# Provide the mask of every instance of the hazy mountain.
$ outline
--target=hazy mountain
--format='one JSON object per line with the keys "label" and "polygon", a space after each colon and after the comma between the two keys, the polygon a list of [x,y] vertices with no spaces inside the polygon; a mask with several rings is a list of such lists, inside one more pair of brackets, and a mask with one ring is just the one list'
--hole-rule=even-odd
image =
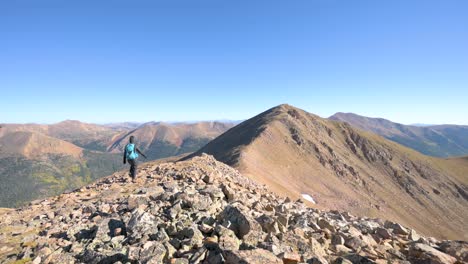
{"label": "hazy mountain", "polygon": [[396,220],[432,236],[467,239],[468,230],[466,224],[468,217],[468,159],[442,159],[426,156],[377,135],[359,130],[346,123],[324,119],[288,105],[282,105],[271,109],[238,125],[212,141],[194,155],[205,153],[212,154],[219,160],[233,166],[256,181],[265,184],[277,193],[290,196],[294,199],[299,198],[304,194],[309,195],[317,202],[316,208],[346,210],[359,215],[375,216]]}
{"label": "hazy mountain", "polygon": [[416,150],[424,154],[439,157],[459,156],[468,155],[468,126],[456,125],[438,125],[416,126],[399,124],[385,119],[365,117],[351,113],[336,113],[328,119],[346,122],[360,129],[376,133],[386,138]]}
{"label": "hazy mountain", "polygon": [[54,124],[47,125],[31,124],[1,124],[2,128],[0,130],[0,138],[3,133],[19,131],[26,131],[39,133],[67,141],[81,147],[92,150],[105,151],[115,135],[119,134],[119,131],[111,128],[99,125],[86,123],[74,120],[68,120]]}
{"label": "hazy mountain", "polygon": [[136,128],[142,124],[143,123],[137,122],[121,122],[119,123],[111,123],[103,124],[103,126],[111,128],[117,130],[131,130]]}
{"label": "hazy mountain", "polygon": [[124,147],[129,141],[130,136],[135,136],[139,147],[147,155],[150,160],[180,155],[184,153],[193,152],[201,148],[211,140],[224,132],[234,125],[230,123],[210,122],[186,123],[173,123],[171,124],[163,122],[149,122],[133,130],[121,134],[112,141],[107,151],[115,153],[121,153]]}
{"label": "hazy mountain", "polygon": [[216,122],[205,122],[186,124],[182,123],[170,124],[151,122],[133,129],[125,129],[125,125],[105,126],[69,120],[63,122],[49,125],[29,124],[2,124],[0,130],[0,178],[2,182],[0,196],[0,207],[10,207],[19,205],[36,198],[54,195],[80,186],[124,168],[122,161],[122,150],[130,135],[135,135],[141,149],[147,153],[149,160],[169,157],[195,151],[233,125]]}

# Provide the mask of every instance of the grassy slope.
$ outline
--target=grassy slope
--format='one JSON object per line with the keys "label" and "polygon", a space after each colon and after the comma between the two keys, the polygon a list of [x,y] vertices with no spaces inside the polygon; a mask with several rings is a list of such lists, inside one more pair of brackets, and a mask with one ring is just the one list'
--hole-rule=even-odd
{"label": "grassy slope", "polygon": [[468,204],[461,194],[466,189],[467,171],[466,159],[448,161],[426,156],[374,134],[354,129],[348,125],[323,119],[289,106],[281,106],[261,114],[232,129],[209,144],[198,153],[206,152],[227,163],[235,166],[252,178],[267,185],[277,193],[297,198],[303,193],[311,194],[318,202],[319,208],[347,210],[359,215],[368,216],[376,216],[400,221],[426,234],[442,237],[459,238],[467,239],[468,231],[463,222],[468,216]]}
{"label": "grassy slope", "polygon": [[16,207],[32,200],[59,194],[67,190],[75,189],[91,182],[103,176],[109,175],[118,170],[123,169],[121,157],[114,154],[84,151],[82,159],[78,159],[71,156],[59,155],[48,155],[44,156],[40,159],[29,159],[20,156],[14,157],[6,157],[0,159],[0,180],[2,183],[0,186],[0,207]]}

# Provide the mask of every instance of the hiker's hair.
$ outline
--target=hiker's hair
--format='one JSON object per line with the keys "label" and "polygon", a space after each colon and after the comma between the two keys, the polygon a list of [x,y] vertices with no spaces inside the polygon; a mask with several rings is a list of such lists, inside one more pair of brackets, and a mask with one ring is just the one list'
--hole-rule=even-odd
{"label": "hiker's hair", "polygon": [[130,136],[129,141],[131,142],[129,143],[134,143],[135,136],[134,138],[134,136]]}

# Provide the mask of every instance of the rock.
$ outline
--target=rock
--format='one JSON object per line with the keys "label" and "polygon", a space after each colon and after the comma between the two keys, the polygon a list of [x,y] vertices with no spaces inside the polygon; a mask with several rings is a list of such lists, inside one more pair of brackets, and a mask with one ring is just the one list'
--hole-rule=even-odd
{"label": "rock", "polygon": [[336,245],[332,247],[332,249],[336,254],[336,255],[340,256],[345,255],[351,252],[352,250],[347,247],[343,245]]}
{"label": "rock", "polygon": [[353,249],[354,251],[358,251],[361,247],[365,246],[365,245],[362,240],[358,237],[353,237],[346,239],[346,240],[344,245],[349,248]]}
{"label": "rock", "polygon": [[111,208],[109,204],[105,203],[101,204],[99,207],[99,211],[103,213],[107,214],[111,213]]}
{"label": "rock", "polygon": [[317,256],[312,258],[307,261],[308,264],[328,264],[328,261],[324,258],[320,256]]}
{"label": "rock", "polygon": [[47,211],[47,215],[48,219],[53,220],[55,217],[55,213],[52,211],[48,212]]}
{"label": "rock", "polygon": [[41,257],[38,257],[34,258],[34,259],[32,263],[33,264],[40,264],[42,260],[42,258]]}
{"label": "rock", "polygon": [[198,194],[192,202],[192,205],[191,205],[194,210],[201,211],[206,211],[211,206],[213,202],[209,196],[199,195]]}
{"label": "rock", "polygon": [[170,238],[169,237],[164,228],[160,228],[156,233],[156,234],[150,237],[156,241],[163,243],[169,241]]}
{"label": "rock", "polygon": [[171,219],[176,219],[176,218],[182,210],[180,203],[175,204],[173,207],[172,207],[169,209],[168,214]]}
{"label": "rock", "polygon": [[333,263],[334,264],[353,264],[353,262],[342,257],[340,257],[336,259]]}
{"label": "rock", "polygon": [[212,175],[204,175],[206,176],[202,177],[203,182],[208,183],[206,184],[210,184],[214,182],[215,177]]}
{"label": "rock", "polygon": [[391,234],[387,229],[379,227],[379,228],[376,229],[376,234],[380,237],[384,239],[389,239],[393,236]]}
{"label": "rock", "polygon": [[364,256],[362,256],[358,254],[351,254],[346,256],[346,259],[352,262],[352,263],[367,264],[376,264],[375,262],[368,258]]}
{"label": "rock", "polygon": [[232,189],[226,185],[223,184],[222,186],[222,190],[224,194],[228,201],[228,202],[232,202],[236,200],[236,194],[233,189]]}
{"label": "rock", "polygon": [[342,236],[338,234],[334,234],[332,237],[331,242],[332,245],[343,245],[345,241],[345,240]]}
{"label": "rock", "polygon": [[408,238],[411,241],[418,241],[421,237],[421,236],[417,234],[415,230],[411,229],[409,233]]}
{"label": "rock", "polygon": [[407,229],[401,225],[397,223],[393,225],[393,231],[395,234],[404,235],[408,235],[409,233]]}
{"label": "rock", "polygon": [[247,211],[235,206],[227,205],[222,213],[222,217],[227,226],[232,230],[233,230],[238,238],[243,239],[244,243],[255,246],[262,236],[262,228],[259,223],[250,217],[245,211]]}
{"label": "rock", "polygon": [[188,259],[184,258],[173,258],[168,262],[171,264],[188,264],[190,263]]}
{"label": "rock", "polygon": [[439,246],[441,251],[463,261],[468,262],[468,242],[466,241],[443,241]]}
{"label": "rock", "polygon": [[226,264],[257,264],[263,263],[280,264],[284,263],[272,253],[266,250],[257,248],[252,250],[245,250],[223,251],[223,255]]}
{"label": "rock", "polygon": [[222,190],[218,187],[214,185],[209,185],[204,188],[205,189],[200,190],[200,194],[205,195],[209,195],[213,200],[220,199],[224,198],[224,194]]}
{"label": "rock", "polygon": [[331,231],[331,232],[335,232],[335,227],[327,220],[323,218],[322,218],[320,219],[319,219],[317,223],[320,227],[320,228],[325,229],[325,228]]}
{"label": "rock", "polygon": [[166,256],[167,252],[166,247],[165,249],[164,245],[159,242],[153,241],[147,241],[143,246],[140,251],[139,258],[138,260],[144,263],[151,264],[155,264],[162,263]]}
{"label": "rock", "polygon": [[149,200],[149,198],[145,195],[130,195],[127,202],[128,204],[128,210],[132,211],[133,210],[140,207],[141,206],[145,206],[148,204]]}
{"label": "rock", "polygon": [[301,258],[299,254],[292,252],[284,252],[278,255],[278,257],[282,260],[284,264],[296,264],[300,262],[301,260]]}
{"label": "rock", "polygon": [[207,234],[211,233],[212,232],[214,228],[211,226],[204,223],[203,223],[199,225],[199,230],[204,233]]}
{"label": "rock", "polygon": [[213,250],[219,247],[218,240],[219,239],[215,236],[216,237],[206,237],[203,241],[204,246],[208,249],[211,250]]}
{"label": "rock", "polygon": [[156,218],[152,215],[140,209],[138,209],[132,216],[127,226],[127,230],[130,243],[134,243],[141,240],[147,240],[149,236],[156,233],[158,229],[157,228],[157,223]]}
{"label": "rock", "polygon": [[256,219],[260,224],[264,232],[276,234],[280,232],[278,226],[277,222],[271,217],[265,214],[264,214]]}
{"label": "rock", "polygon": [[420,263],[441,264],[451,264],[456,262],[457,260],[453,257],[447,254],[437,250],[432,247],[431,246],[419,243],[415,243],[410,246],[408,256],[409,254],[409,260]]}
{"label": "rock", "polygon": [[215,232],[218,234],[219,240],[218,245],[219,243],[219,248],[222,250],[238,250],[240,245],[240,242],[233,231],[224,227],[219,225],[215,228]]}
{"label": "rock", "polygon": [[198,248],[202,246],[204,237],[203,235],[195,225],[192,226],[187,228],[185,228],[181,231],[179,233],[182,237],[182,244],[185,245],[189,246],[190,248],[194,247],[194,246]]}

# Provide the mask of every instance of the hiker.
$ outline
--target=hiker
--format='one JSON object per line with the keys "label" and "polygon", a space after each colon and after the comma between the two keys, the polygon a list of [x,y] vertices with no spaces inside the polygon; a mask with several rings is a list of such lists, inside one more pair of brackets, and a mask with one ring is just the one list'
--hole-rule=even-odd
{"label": "hiker", "polygon": [[125,146],[123,159],[123,163],[126,164],[127,160],[130,165],[130,175],[132,179],[132,182],[135,183],[137,171],[137,163],[138,153],[142,155],[146,160],[147,158],[136,146],[134,142],[135,141],[135,137],[134,136],[130,136],[129,141],[129,143]]}

